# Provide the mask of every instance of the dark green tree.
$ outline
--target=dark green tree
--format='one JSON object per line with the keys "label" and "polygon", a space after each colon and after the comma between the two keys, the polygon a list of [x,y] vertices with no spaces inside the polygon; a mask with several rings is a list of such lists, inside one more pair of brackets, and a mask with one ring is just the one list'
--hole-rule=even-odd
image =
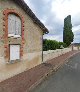
{"label": "dark green tree", "polygon": [[72,31],[71,16],[70,14],[69,16],[68,16],[64,19],[64,23],[63,36],[63,42],[67,44],[68,47],[71,43],[72,41],[73,43],[74,35]]}

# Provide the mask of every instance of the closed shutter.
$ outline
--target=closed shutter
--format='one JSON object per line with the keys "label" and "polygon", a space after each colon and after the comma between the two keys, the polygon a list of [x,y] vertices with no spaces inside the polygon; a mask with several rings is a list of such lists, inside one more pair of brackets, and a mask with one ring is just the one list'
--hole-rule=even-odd
{"label": "closed shutter", "polygon": [[10,60],[15,60],[20,59],[20,45],[10,45]]}
{"label": "closed shutter", "polygon": [[21,34],[21,19],[15,15],[13,14],[9,14],[8,19],[8,35],[11,36],[19,37]]}
{"label": "closed shutter", "polygon": [[16,31],[15,29],[16,33],[15,31],[16,35],[21,35],[21,22],[20,18],[16,16]]}
{"label": "closed shutter", "polygon": [[8,19],[8,34],[13,36],[15,33],[15,26],[16,28],[15,23],[15,18],[16,16],[12,14],[9,14]]}

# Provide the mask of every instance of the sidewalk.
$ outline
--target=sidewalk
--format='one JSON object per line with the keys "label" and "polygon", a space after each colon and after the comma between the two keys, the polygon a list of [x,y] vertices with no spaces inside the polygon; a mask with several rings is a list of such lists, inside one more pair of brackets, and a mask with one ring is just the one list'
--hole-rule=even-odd
{"label": "sidewalk", "polygon": [[50,74],[58,69],[62,64],[66,62],[66,60],[75,54],[79,52],[80,51],[71,51],[65,54],[60,56],[48,61],[47,62],[37,66],[29,70],[19,74],[15,76],[4,81],[0,83],[0,92],[29,92],[29,90],[30,90],[40,83],[42,80],[46,78],[46,76],[50,75]]}

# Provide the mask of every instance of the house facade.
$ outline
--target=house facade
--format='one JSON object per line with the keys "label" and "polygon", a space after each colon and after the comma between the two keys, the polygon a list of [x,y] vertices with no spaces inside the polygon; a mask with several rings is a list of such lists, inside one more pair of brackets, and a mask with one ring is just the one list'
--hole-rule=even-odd
{"label": "house facade", "polygon": [[17,74],[22,72],[33,67],[42,63],[42,58],[43,54],[42,49],[42,45],[43,35],[44,33],[48,33],[48,30],[35,15],[27,5],[24,1],[25,0],[0,0],[0,71],[0,75],[5,76],[5,77],[0,78],[0,80],[3,80]]}

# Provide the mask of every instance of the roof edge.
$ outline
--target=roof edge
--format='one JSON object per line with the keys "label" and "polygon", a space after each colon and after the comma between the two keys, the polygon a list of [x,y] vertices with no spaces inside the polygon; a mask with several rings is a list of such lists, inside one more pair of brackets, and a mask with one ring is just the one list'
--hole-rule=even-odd
{"label": "roof edge", "polygon": [[45,34],[49,33],[48,29],[44,26],[44,25],[36,16],[29,7],[25,2],[24,0],[12,0],[19,5],[28,15],[32,18],[33,22],[37,24],[43,31]]}

